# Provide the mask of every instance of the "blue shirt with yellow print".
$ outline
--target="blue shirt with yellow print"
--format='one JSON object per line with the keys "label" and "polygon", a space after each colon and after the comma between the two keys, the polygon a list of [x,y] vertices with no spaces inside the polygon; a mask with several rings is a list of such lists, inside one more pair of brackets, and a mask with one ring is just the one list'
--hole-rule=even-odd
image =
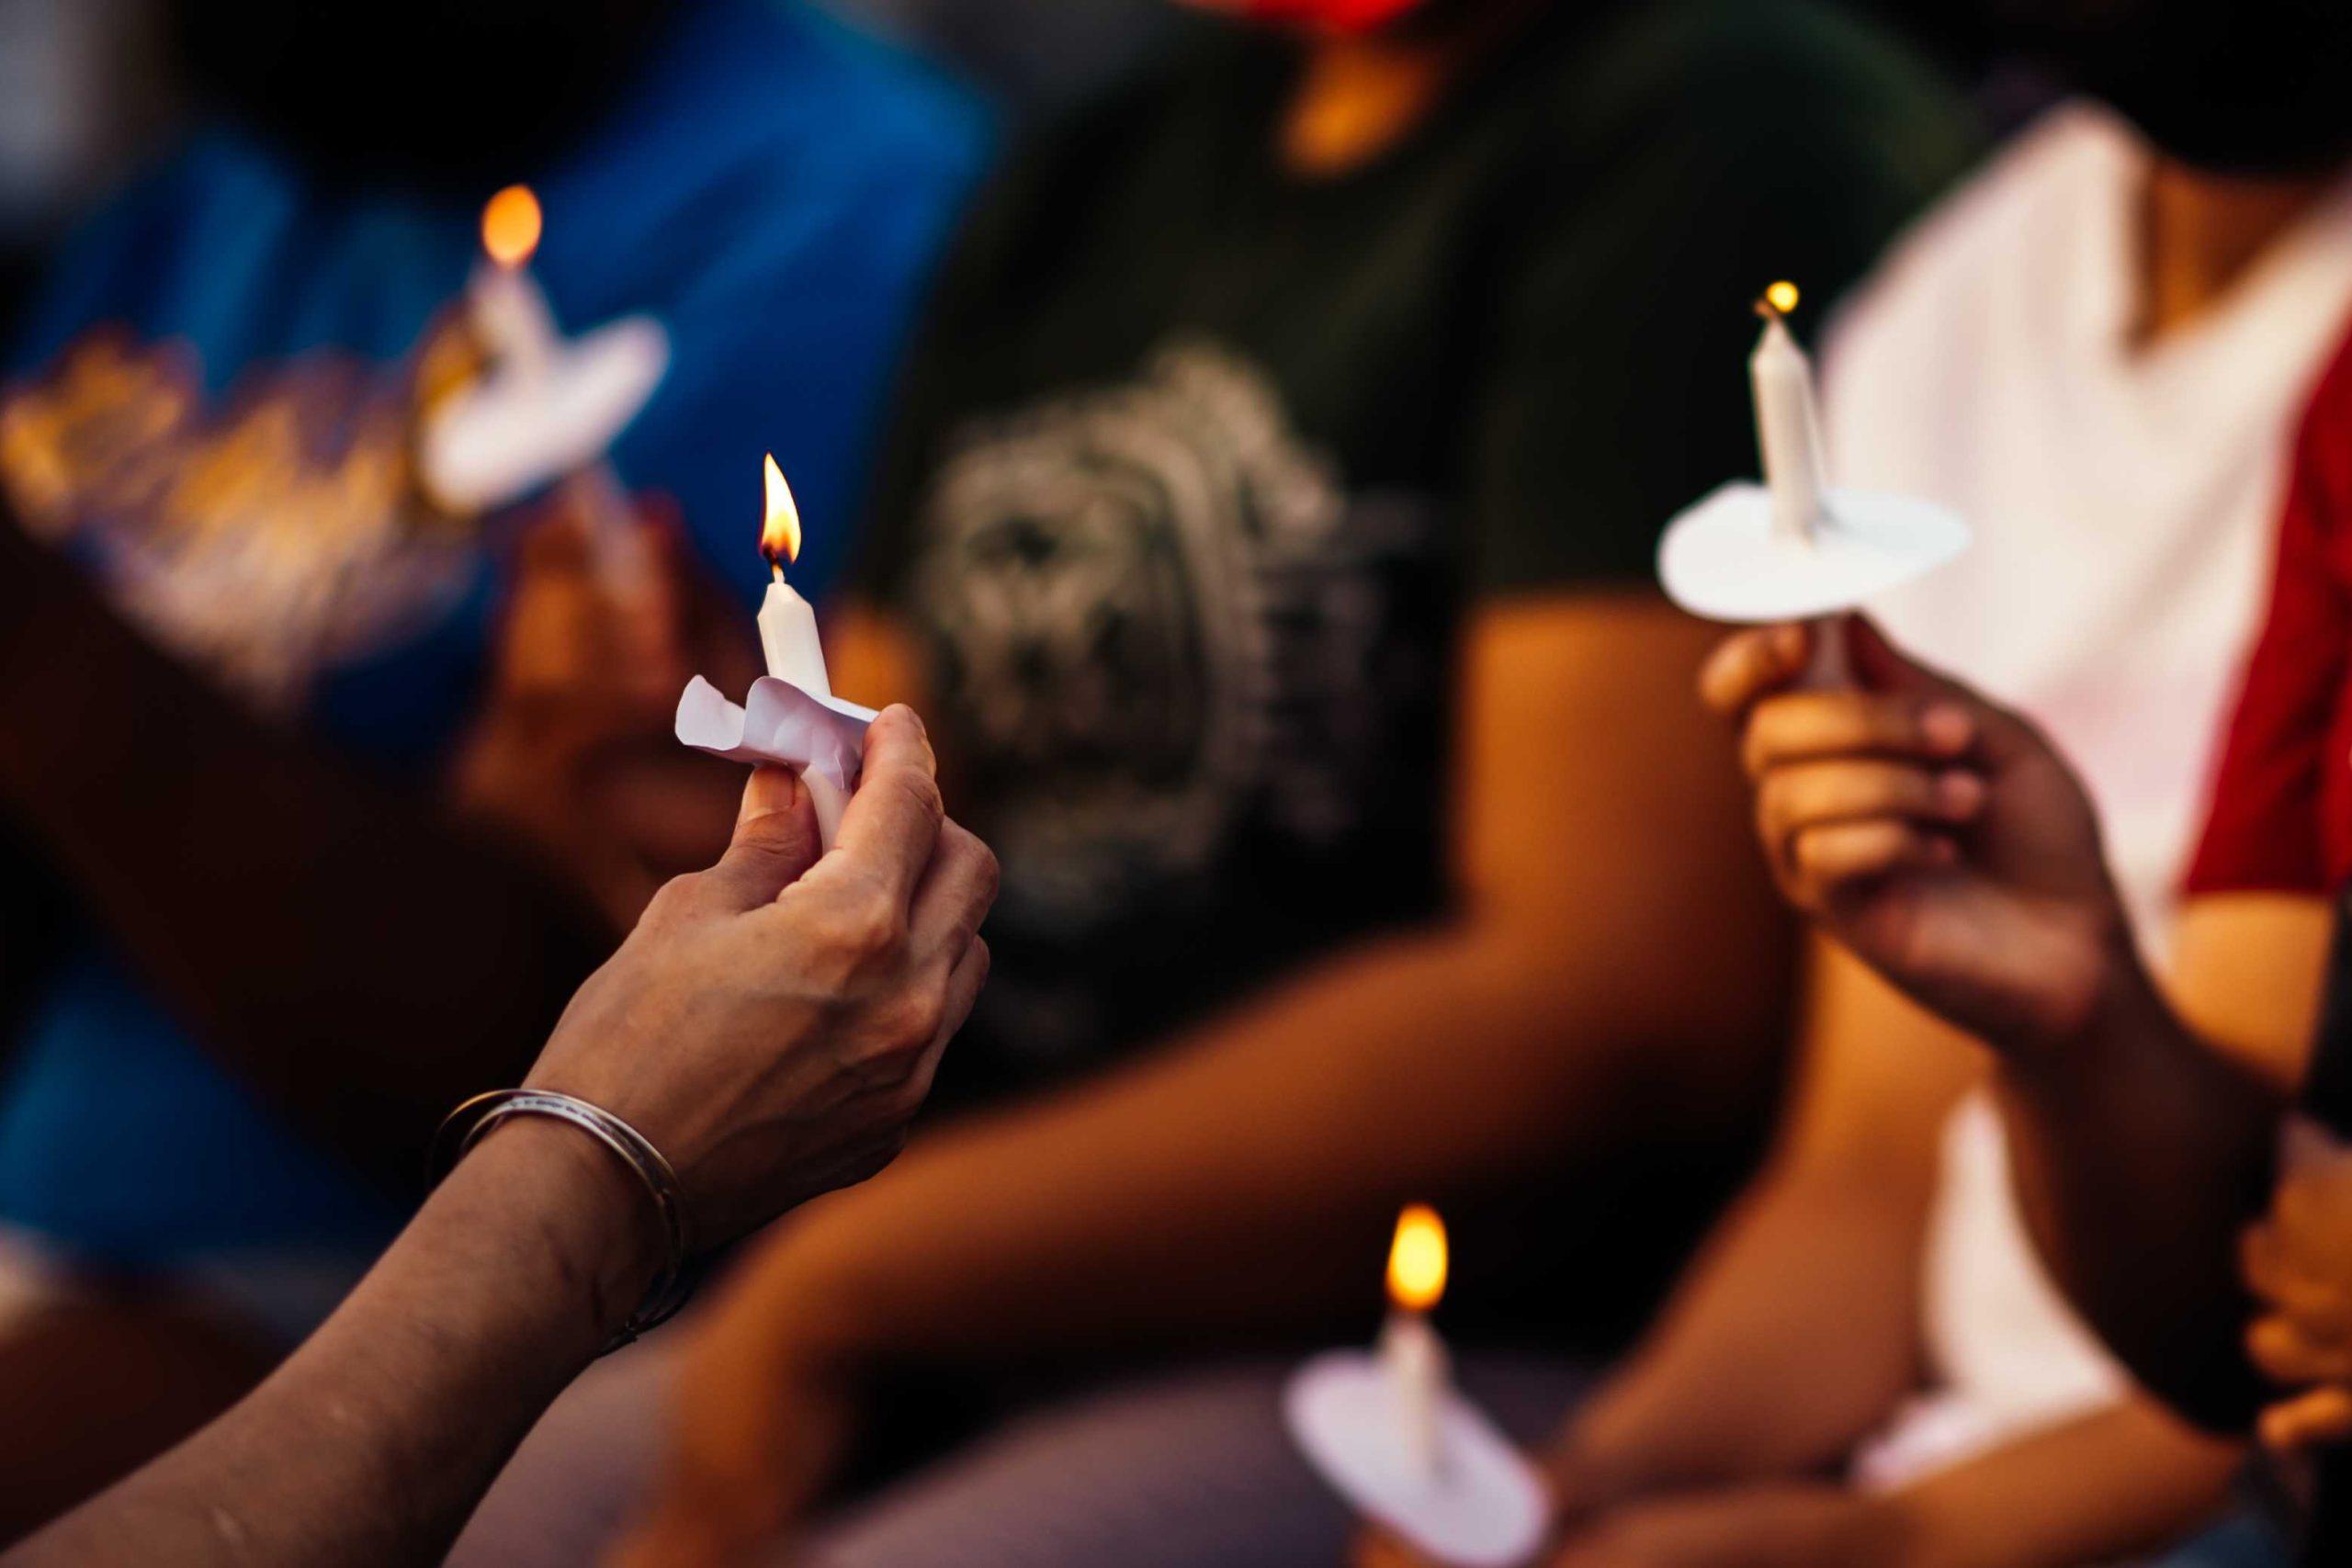
{"label": "blue shirt with yellow print", "polygon": [[[57,261],[0,400],[0,473],[31,525],[92,571],[127,618],[259,709],[294,718],[373,766],[424,774],[446,754],[483,677],[493,571],[480,531],[424,518],[404,458],[426,363],[474,263],[477,204],[329,187],[269,146],[226,129],[203,131],[100,214]],[[692,9],[589,134],[549,167],[514,172],[539,190],[548,224],[534,269],[569,331],[639,310],[659,316],[672,335],[671,373],[613,453],[625,483],[673,496],[702,556],[752,604],[765,572],[750,545],[759,454],[772,448],[792,475],[809,537],[797,581],[820,592],[842,565],[879,410],[925,279],[984,161],[989,126],[978,102],[924,68],[797,4],[718,0]],[[0,1220],[98,1265],[154,1268],[220,1258],[359,1255],[379,1246],[399,1216],[334,1158],[267,1113],[199,1050],[104,945],[91,942],[33,1009],[0,1087]]]}

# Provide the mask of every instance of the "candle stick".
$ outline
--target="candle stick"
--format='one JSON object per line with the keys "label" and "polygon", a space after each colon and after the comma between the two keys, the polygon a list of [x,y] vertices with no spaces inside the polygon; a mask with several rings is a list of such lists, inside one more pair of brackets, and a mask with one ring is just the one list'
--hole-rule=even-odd
{"label": "candle stick", "polygon": [[802,538],[796,502],[772,453],[763,460],[765,510],[760,546],[773,573],[757,620],[768,673],[820,698],[831,696],[831,687],[813,608],[786,581],[783,566],[797,559]]}
{"label": "candle stick", "polygon": [[1433,1562],[1463,1568],[1518,1568],[1531,1558],[1548,1534],[1550,1509],[1536,1471],[1485,1414],[1453,1386],[1449,1354],[1429,1316],[1445,1292],[1448,1246],[1442,1224],[1429,1207],[1415,1203],[1399,1214],[1388,1258],[1387,1287],[1391,1308],[1374,1352],[1341,1348],[1314,1358],[1295,1371],[1283,1395],[1285,1424],[1315,1469],[1360,1512],[1376,1520]]}
{"label": "candle stick", "polygon": [[1775,282],[1754,307],[1765,323],[1749,365],[1761,462],[1771,502],[1773,528],[1783,538],[1811,542],[1819,518],[1826,486],[1810,361],[1789,331],[1785,317],[1798,303],[1799,294],[1793,283]]}
{"label": "candle stick", "polygon": [[[544,418],[561,420],[564,397],[556,385],[566,343],[543,289],[529,267],[544,231],[543,209],[529,186],[518,184],[503,187],[486,203],[481,222],[484,261],[477,265],[468,291],[469,315],[492,367],[516,390],[537,396]],[[587,525],[594,563],[605,587],[634,608],[633,621],[650,615],[649,558],[624,488],[600,450],[560,480],[563,493]]]}
{"label": "candle stick", "polygon": [[481,229],[484,260],[477,265],[467,294],[470,318],[487,355],[503,372],[531,378],[543,377],[557,356],[560,335],[546,297],[528,267],[543,232],[543,215],[534,192],[526,185],[514,185],[498,191],[484,207]]}
{"label": "candle stick", "polygon": [[1422,1480],[1435,1480],[1442,1472],[1444,1458],[1442,1416],[1451,1384],[1450,1357],[1427,1316],[1443,1293],[1448,1265],[1446,1235],[1440,1217],[1426,1205],[1414,1204],[1401,1212],[1393,1238],[1386,1280],[1392,1307],[1380,1337],[1379,1359],[1393,1388],[1400,1429],[1396,1435],[1411,1474]]}

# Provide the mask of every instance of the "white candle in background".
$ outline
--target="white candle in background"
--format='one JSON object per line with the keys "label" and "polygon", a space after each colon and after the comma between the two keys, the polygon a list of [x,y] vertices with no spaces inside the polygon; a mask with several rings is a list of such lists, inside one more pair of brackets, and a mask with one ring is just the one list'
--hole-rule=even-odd
{"label": "white candle in background", "polygon": [[1762,468],[1771,502],[1773,530],[1783,537],[1810,540],[1819,516],[1824,488],[1824,468],[1810,362],[1787,328],[1784,315],[1798,303],[1795,287],[1784,282],[1773,284],[1756,308],[1766,322],[1749,364]]}
{"label": "white candle in background", "polygon": [[[1786,281],[1772,284],[1755,306],[1765,323],[1749,364],[1760,452],[1774,536],[1796,545],[1811,546],[1822,516],[1826,469],[1810,361],[1789,330],[1784,318],[1799,302],[1799,290]],[[1818,690],[1852,684],[1843,616],[1827,616],[1812,621],[1813,654],[1802,684]]]}
{"label": "white candle in background", "polygon": [[1443,1416],[1451,1387],[1450,1357],[1427,1315],[1443,1294],[1448,1266],[1446,1235],[1440,1217],[1427,1206],[1415,1203],[1399,1213],[1386,1273],[1391,1309],[1379,1340],[1379,1359],[1394,1393],[1398,1426],[1396,1440],[1408,1472],[1419,1480],[1435,1483],[1443,1472]]}
{"label": "white candle in background", "polygon": [[550,309],[528,265],[541,237],[543,223],[539,203],[528,186],[515,184],[501,190],[485,205],[481,221],[481,236],[486,260],[476,268],[469,290],[469,315],[486,353],[502,372],[525,377],[543,376],[556,356],[560,336]]}
{"label": "white candle in background", "polygon": [[796,505],[781,470],[771,454],[764,461],[765,517],[762,533],[762,547],[773,572],[757,620],[768,673],[820,698],[832,695],[813,608],[785,581],[784,565],[796,560],[802,538]]}

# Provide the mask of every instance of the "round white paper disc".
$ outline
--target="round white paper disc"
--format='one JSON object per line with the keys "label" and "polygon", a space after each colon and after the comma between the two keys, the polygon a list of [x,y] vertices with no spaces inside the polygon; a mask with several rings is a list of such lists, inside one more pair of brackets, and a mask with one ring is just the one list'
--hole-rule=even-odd
{"label": "round white paper disc", "polygon": [[1723,486],[1674,519],[1662,537],[1658,557],[1659,577],[1669,598],[1681,608],[1704,618],[1738,623],[1791,622],[1845,611],[1944,564],[1965,549],[1971,534],[1962,518],[1939,505],[1906,497],[1835,490],[1826,493],[1823,517],[1810,540],[1789,539],[1773,532],[1769,491],[1758,484],[1736,482]]}
{"label": "round white paper disc", "polygon": [[420,440],[421,476],[435,500],[456,513],[492,511],[597,461],[650,400],[668,367],[669,349],[665,330],[650,318],[628,318],[604,326],[563,345],[542,373],[526,377],[496,372],[436,411]]}
{"label": "round white paper disc", "polygon": [[1360,1351],[1336,1351],[1316,1358],[1298,1370],[1284,1391],[1284,1415],[1293,1437],[1327,1481],[1356,1507],[1429,1556],[1459,1568],[1510,1568],[1528,1561],[1544,1543],[1550,1528],[1549,1498],[1532,1468],[1476,1406],[1449,1391],[1440,1415],[1440,1465],[1434,1472],[1417,1472],[1403,1440],[1404,1416],[1388,1373],[1376,1359]]}

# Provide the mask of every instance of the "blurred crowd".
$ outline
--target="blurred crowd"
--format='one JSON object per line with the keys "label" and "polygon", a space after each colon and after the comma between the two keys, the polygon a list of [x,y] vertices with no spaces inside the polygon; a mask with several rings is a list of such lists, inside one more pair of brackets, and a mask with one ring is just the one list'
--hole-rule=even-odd
{"label": "blurred crowd", "polygon": [[[1443,1325],[1461,1383],[1541,1468],[1557,1516],[1545,1568],[2290,1563],[2352,1549],[2352,1156],[2290,1111],[2352,1130],[2336,900],[2351,871],[2352,15],[2329,0],[0,0],[0,1551],[237,1408],[337,1308],[419,1208],[433,1131],[461,1100],[522,1082],[584,981],[746,832],[743,769],[677,744],[677,694],[695,674],[739,696],[761,671],[763,453],[788,477],[802,536],[781,578],[819,604],[833,691],[923,716],[946,811],[1001,867],[982,964],[904,1155],[714,1255],[675,1323],[594,1363],[537,1419],[449,1550],[458,1563],[1415,1564],[1429,1559],[1331,1490],[1284,1427],[1283,1387],[1305,1353],[1374,1337],[1397,1209],[1434,1202],[1453,1237]],[[1972,522],[1966,556],[1846,621],[1734,637],[1668,606],[1653,579],[1667,519],[1756,462],[1751,299],[1795,281],[1836,483],[1939,501]],[[518,283],[544,314],[537,404],[497,312]],[[525,185],[533,224],[518,255],[485,258],[484,202]],[[611,390],[613,322],[661,345],[637,396]],[[1854,682],[1805,690],[1808,637],[1848,640]],[[489,468],[458,471],[450,431],[488,431]]]}

